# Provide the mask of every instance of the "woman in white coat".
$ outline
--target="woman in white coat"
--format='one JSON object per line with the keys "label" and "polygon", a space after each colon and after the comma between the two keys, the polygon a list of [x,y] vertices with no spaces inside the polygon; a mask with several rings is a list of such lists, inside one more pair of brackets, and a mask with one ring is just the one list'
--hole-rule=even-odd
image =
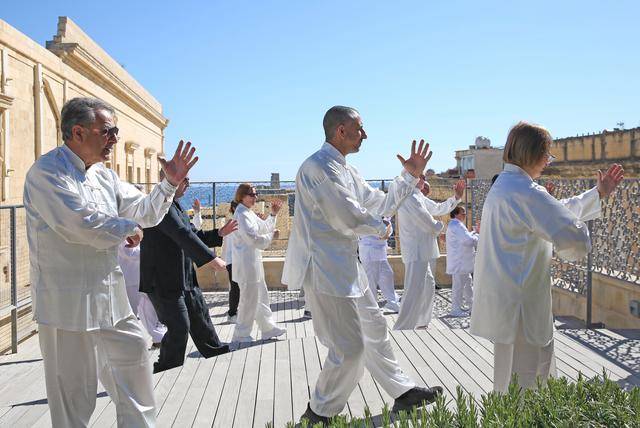
{"label": "woman in white coat", "polygon": [[271,205],[271,215],[264,221],[250,209],[255,205],[257,196],[255,188],[248,183],[241,183],[236,191],[234,200],[238,203],[233,217],[238,221],[238,229],[232,241],[232,275],[241,290],[236,323],[232,343],[252,342],[251,331],[256,320],[263,340],[274,338],[283,334],[287,331],[278,327],[274,322],[269,300],[268,292],[264,276],[264,270],[262,258],[262,251],[270,245],[273,239],[278,237],[278,231],[275,227],[276,221],[276,216],[282,205],[282,201],[274,200]]}
{"label": "woman in white coat", "polygon": [[559,257],[576,261],[586,256],[592,246],[585,222],[600,216],[600,200],[611,193],[623,178],[623,169],[615,164],[604,174],[598,171],[597,187],[575,197],[560,201],[551,196],[545,188],[534,182],[553,158],[549,151],[553,139],[546,129],[521,121],[510,130],[504,150],[504,169],[487,195],[482,212],[482,223],[474,271],[474,302],[471,320],[471,332],[494,342],[494,391],[507,391],[512,375],[516,375],[520,386],[530,388],[535,386],[537,377],[545,379],[556,374],[553,338],[553,324],[550,267],[553,246]]}
{"label": "woman in white coat", "polygon": [[478,240],[478,235],[475,231],[470,232],[465,225],[466,211],[464,207],[458,206],[451,211],[450,215],[451,219],[447,226],[446,237],[446,247],[447,251],[446,264],[446,273],[452,276],[452,307],[449,316],[458,317],[467,315],[463,309],[463,305],[467,305],[468,310],[471,309],[473,300],[472,275],[475,256],[475,250]]}

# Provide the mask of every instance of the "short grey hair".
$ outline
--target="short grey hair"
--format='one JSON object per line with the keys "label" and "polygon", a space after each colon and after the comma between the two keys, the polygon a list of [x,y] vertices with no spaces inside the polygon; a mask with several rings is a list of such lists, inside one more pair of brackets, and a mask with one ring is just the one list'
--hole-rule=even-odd
{"label": "short grey hair", "polygon": [[360,116],[358,111],[354,108],[343,106],[332,106],[325,114],[323,121],[323,125],[326,141],[329,141],[334,138],[336,129],[339,125],[347,123],[350,120],[355,120]]}
{"label": "short grey hair", "polygon": [[96,120],[96,111],[106,111],[115,116],[116,112],[112,106],[106,102],[96,98],[81,97],[77,97],[66,102],[63,107],[61,113],[61,127],[62,137],[65,142],[72,140],[72,130],[74,126],[79,125],[86,126],[92,123]]}

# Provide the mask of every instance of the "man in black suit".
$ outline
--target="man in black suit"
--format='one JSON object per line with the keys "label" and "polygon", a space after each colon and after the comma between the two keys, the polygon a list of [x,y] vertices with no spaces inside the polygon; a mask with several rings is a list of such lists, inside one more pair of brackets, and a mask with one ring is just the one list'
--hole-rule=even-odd
{"label": "man in black suit", "polygon": [[154,365],[154,373],[180,366],[184,363],[187,341],[190,334],[200,354],[206,358],[229,352],[229,347],[220,341],[211,320],[207,306],[198,284],[194,264],[200,267],[206,265],[215,271],[226,272],[226,263],[209,248],[222,245],[222,237],[237,229],[237,223],[234,219],[220,229],[214,229],[210,231],[197,231],[178,202],[189,186],[188,176],[179,184],[171,207],[161,222],[155,227],[144,229],[144,238],[141,243],[140,278],[140,291],[147,293],[158,315],[159,320],[168,328],[161,343],[159,359]]}

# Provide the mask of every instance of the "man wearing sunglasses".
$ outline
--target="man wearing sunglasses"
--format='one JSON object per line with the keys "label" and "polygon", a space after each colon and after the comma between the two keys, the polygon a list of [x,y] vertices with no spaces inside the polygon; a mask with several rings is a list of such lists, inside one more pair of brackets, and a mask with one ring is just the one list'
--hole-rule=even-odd
{"label": "man wearing sunglasses", "polygon": [[155,426],[155,409],[151,369],[145,335],[129,304],[122,271],[117,262],[117,247],[125,238],[130,246],[138,245],[142,238],[142,228],[157,225],[171,206],[176,186],[181,183],[197,160],[190,143],[180,143],[171,161],[158,159],[167,177],[146,196],[131,184],[121,181],[115,172],[104,166],[118,140],[115,109],[105,102],[94,98],[74,98],[65,104],[61,113],[61,130],[65,144],[41,156],[30,169],[26,177],[24,196],[30,254],[32,294],[34,317],[39,327],[39,339],[44,365],[47,395],[53,427],[79,427],[88,425],[96,403],[98,377],[115,404],[118,426]]}

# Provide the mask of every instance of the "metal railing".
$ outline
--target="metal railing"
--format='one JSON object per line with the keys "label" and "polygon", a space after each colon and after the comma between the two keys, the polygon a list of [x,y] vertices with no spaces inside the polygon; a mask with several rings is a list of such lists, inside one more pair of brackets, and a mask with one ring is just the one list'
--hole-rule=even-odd
{"label": "metal railing", "polygon": [[31,319],[31,297],[30,292],[28,246],[26,236],[26,217],[23,205],[0,206],[0,266],[1,270],[0,277],[0,352],[5,352],[10,349],[13,353],[17,352],[18,343],[35,331],[35,324]]}

